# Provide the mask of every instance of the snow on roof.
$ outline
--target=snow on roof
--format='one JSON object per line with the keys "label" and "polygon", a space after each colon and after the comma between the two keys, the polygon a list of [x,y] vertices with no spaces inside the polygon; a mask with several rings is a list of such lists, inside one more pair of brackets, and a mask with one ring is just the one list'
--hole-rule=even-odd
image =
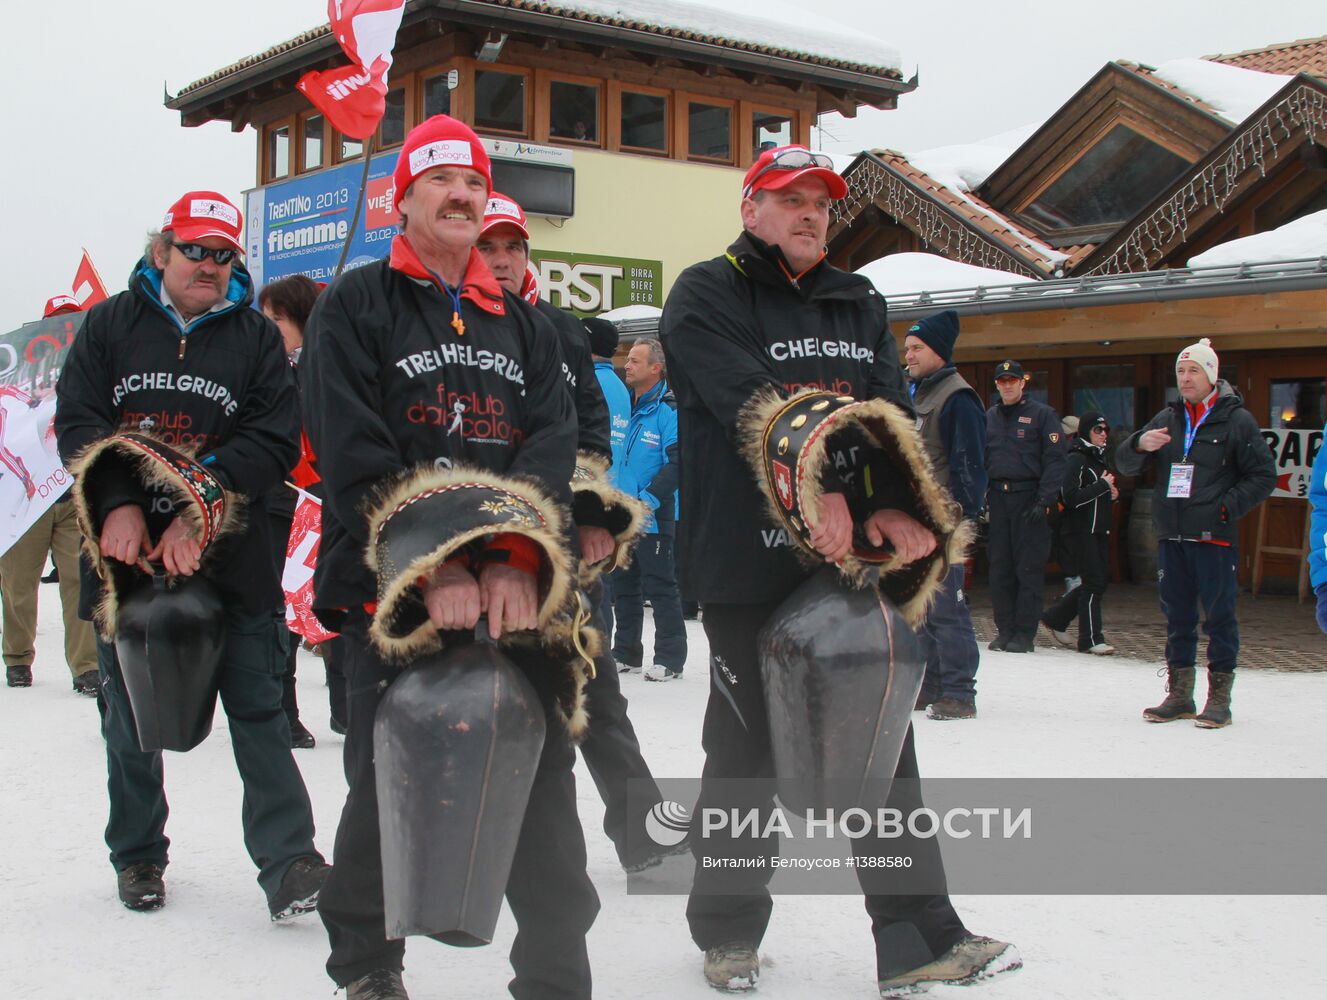
{"label": "snow on roof", "polygon": [[965,193],[976,189],[1040,127],[1041,123],[1033,123],[968,144],[958,144],[932,148],[908,155],[909,162],[942,184],[959,193]]}
{"label": "snow on roof", "polygon": [[897,71],[901,70],[901,60],[898,50],[853,26],[839,25],[806,7],[767,0],[734,14],[731,0],[553,0],[544,0],[541,6],[610,18],[616,21],[640,22],[836,61]]}
{"label": "snow on roof", "polygon": [[855,272],[870,279],[879,293],[886,296],[905,295],[944,290],[1002,286],[1032,282],[1038,279],[1003,271],[953,261],[935,254],[915,252],[892,254],[862,266]]}
{"label": "snow on roof", "polygon": [[1235,124],[1242,122],[1286,84],[1292,77],[1255,71],[1196,58],[1186,58],[1163,62],[1152,71],[1155,75],[1208,104],[1225,118]]}
{"label": "snow on roof", "polygon": [[618,307],[598,314],[599,318],[615,323],[633,320],[656,318],[661,316],[662,310],[656,307],[638,304]]}
{"label": "snow on roof", "polygon": [[1236,239],[1219,245],[1189,259],[1188,267],[1228,266],[1327,257],[1327,209],[1300,218],[1270,231]]}

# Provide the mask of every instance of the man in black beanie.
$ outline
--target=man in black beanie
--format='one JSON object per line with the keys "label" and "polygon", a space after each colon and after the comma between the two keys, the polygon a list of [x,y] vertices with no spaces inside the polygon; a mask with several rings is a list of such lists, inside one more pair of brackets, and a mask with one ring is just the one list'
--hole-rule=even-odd
{"label": "man in black beanie", "polygon": [[[952,356],[959,329],[957,312],[947,310],[914,323],[904,338],[904,358],[910,380],[909,387],[921,435],[938,482],[945,484],[968,518],[975,519],[983,507],[987,480],[985,469],[985,415],[980,397],[953,366]],[[942,720],[975,718],[975,676],[979,662],[979,652],[964,591],[965,564],[952,565],[918,632],[927,659],[926,676],[915,708],[925,708],[928,718]]]}

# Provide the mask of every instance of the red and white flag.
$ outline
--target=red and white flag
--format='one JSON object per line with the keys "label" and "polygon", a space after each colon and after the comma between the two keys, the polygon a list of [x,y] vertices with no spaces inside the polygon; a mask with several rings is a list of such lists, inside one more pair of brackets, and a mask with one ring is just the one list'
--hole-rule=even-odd
{"label": "red and white flag", "polygon": [[88,251],[84,247],[83,255],[75,275],[72,287],[73,297],[79,301],[84,311],[109,297],[107,290],[90,258]]}
{"label": "red and white flag", "polygon": [[318,498],[302,490],[298,490],[298,499],[287,547],[287,553],[282,582],[286,603],[286,618],[288,627],[314,645],[335,637],[336,633],[328,632],[319,622],[313,612],[313,579],[321,533],[321,503]]}
{"label": "red and white flag", "polygon": [[396,36],[403,16],[405,0],[328,0],[328,14],[335,37],[354,65],[324,72],[311,71],[300,78],[296,85],[342,134],[351,138],[365,139],[375,131],[384,114],[388,72],[391,67]]}

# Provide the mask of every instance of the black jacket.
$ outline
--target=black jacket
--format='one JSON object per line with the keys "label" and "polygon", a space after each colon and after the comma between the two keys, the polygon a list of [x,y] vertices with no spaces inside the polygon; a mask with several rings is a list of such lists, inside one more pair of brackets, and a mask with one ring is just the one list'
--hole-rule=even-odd
{"label": "black jacket", "polygon": [[563,375],[573,398],[579,431],[577,450],[597,454],[611,462],[610,431],[610,416],[601,386],[595,371],[592,354],[584,325],[573,314],[557,308],[542,298],[536,304],[537,311],[549,320],[559,333]]}
{"label": "black jacket", "polygon": [[[807,575],[783,530],[768,520],[752,471],[738,451],[737,416],[756,391],[773,385],[786,393],[807,385],[861,398],[883,398],[912,413],[900,366],[897,344],[887,325],[885,303],[868,280],[822,263],[796,284],[779,268],[780,253],[745,233],[721,256],[688,268],[679,276],[668,297],[661,320],[661,336],[679,419],[681,514],[678,529],[678,567],[684,596],[704,602],[760,603],[782,599]],[[908,497],[881,498],[884,506],[908,506]]]}
{"label": "black jacket", "polygon": [[1060,530],[1067,533],[1094,534],[1107,534],[1112,524],[1111,508],[1112,504],[1110,484],[1102,477],[1108,470],[1104,455],[1104,448],[1099,448],[1078,437],[1069,450],[1062,487],[1065,511]]}
{"label": "black jacket", "polygon": [[324,489],[323,532],[315,575],[315,612],[333,628],[341,611],[374,600],[376,583],[364,560],[368,541],[366,513],[377,492],[411,469],[459,463],[532,479],[554,501],[568,506],[578,432],[555,330],[527,303],[500,288],[476,252],[471,254],[461,300],[462,335],[452,328],[453,304],[416,258],[403,237],[396,237],[390,258],[347,272],[320,296],[309,319],[309,331],[301,361],[302,404],[306,431],[316,455]]}
{"label": "black jacket", "polygon": [[[208,558],[206,574],[227,599],[253,614],[280,608],[285,602],[274,563],[264,495],[283,480],[298,459],[296,402],[293,377],[276,326],[250,306],[254,294],[249,276],[240,264],[233,266],[228,308],[196,319],[186,334],[160,299],[161,273],[142,260],[136,267],[127,290],[92,308],[71,348],[57,386],[56,432],[61,459],[67,464],[88,445],[121,429],[149,432],[176,447],[195,452],[226,487],[247,497],[247,531],[222,538]],[[126,501],[151,506],[147,492],[127,481],[106,503],[102,516]],[[100,583],[88,574],[84,580],[82,610],[89,611]],[[155,539],[169,520],[148,516],[149,527]]]}
{"label": "black jacket", "polygon": [[1036,503],[1048,507],[1055,503],[1064,478],[1065,451],[1059,417],[1053,408],[1025,397],[1011,407],[998,402],[987,410],[986,467],[991,484],[1005,481],[1035,484],[1034,492]]}
{"label": "black jacket", "polygon": [[[1148,465],[1156,469],[1156,494],[1153,505],[1153,520],[1157,538],[1234,543],[1238,540],[1238,521],[1271,494],[1276,482],[1274,458],[1252,415],[1243,406],[1241,396],[1223,379],[1217,385],[1218,396],[1197,431],[1188,460],[1196,467],[1188,499],[1167,497],[1172,466],[1184,458],[1186,408],[1182,400],[1174,401],[1117,448],[1115,455],[1116,466],[1124,475],[1137,475]],[[1166,428],[1171,441],[1157,452],[1147,453],[1136,451],[1141,434],[1155,428]]]}

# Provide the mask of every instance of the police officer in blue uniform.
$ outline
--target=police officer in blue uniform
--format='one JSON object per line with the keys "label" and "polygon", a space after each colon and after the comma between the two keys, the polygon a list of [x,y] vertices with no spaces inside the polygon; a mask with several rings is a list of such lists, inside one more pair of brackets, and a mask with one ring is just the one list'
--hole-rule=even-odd
{"label": "police officer in blue uniform", "polygon": [[1001,400],[987,410],[987,450],[990,580],[997,635],[987,648],[1020,653],[1032,652],[1043,605],[1044,576],[1051,543],[1050,515],[1055,506],[1066,462],[1059,415],[1050,406],[1025,398],[1024,390],[1028,378],[1019,362],[1006,359],[997,366],[994,380]]}

